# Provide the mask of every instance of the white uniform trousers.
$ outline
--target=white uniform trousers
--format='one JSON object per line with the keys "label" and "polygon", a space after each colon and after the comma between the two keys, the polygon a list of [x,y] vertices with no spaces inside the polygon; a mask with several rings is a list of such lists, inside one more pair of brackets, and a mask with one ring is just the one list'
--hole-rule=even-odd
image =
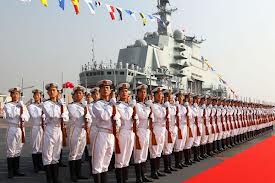
{"label": "white uniform trousers", "polygon": [[80,160],[82,157],[86,144],[86,132],[84,128],[80,127],[72,126],[70,131],[69,148],[69,158],[68,156],[69,161],[76,160]]}
{"label": "white uniform trousers", "polygon": [[[190,124],[191,132],[192,130],[193,137],[189,137],[189,133],[187,133],[187,139],[185,144],[184,149],[191,149],[192,145],[193,147],[194,140],[196,136],[195,129],[194,131],[195,125],[194,124]],[[187,130],[188,132],[188,128],[187,126]]]}
{"label": "white uniform trousers", "polygon": [[98,131],[96,126],[95,125],[91,125],[90,130],[90,135],[89,133],[90,137],[90,145],[88,145],[88,148],[89,156],[92,156],[93,149],[95,141],[95,139],[97,132]]}
{"label": "white uniform trousers", "polygon": [[32,154],[42,153],[42,143],[43,135],[43,131],[42,127],[37,125],[38,126],[34,126],[33,125],[31,134],[32,150]]}
{"label": "white uniform trousers", "polygon": [[195,124],[194,128],[195,134],[194,132],[195,136],[193,146],[197,147],[200,146],[202,134],[202,123],[199,123],[198,125],[200,133],[199,137],[197,134],[197,127]]}
{"label": "white uniform trousers", "polygon": [[59,126],[55,126],[49,125],[45,127],[45,129],[43,137],[42,150],[43,164],[46,165],[52,164],[56,164],[59,162],[61,149],[62,147],[62,134],[61,127]]}
{"label": "white uniform trousers", "polygon": [[164,155],[167,155],[172,154],[174,146],[177,136],[177,130],[178,130],[177,126],[172,126],[174,127],[170,127],[170,130],[172,139],[172,143],[168,143],[168,132],[169,131],[165,130],[165,142],[163,152]]}
{"label": "white uniform trousers", "polygon": [[162,152],[164,147],[165,137],[165,129],[166,131],[165,127],[160,126],[156,125],[153,126],[153,131],[155,135],[157,143],[157,145],[152,145],[151,135],[150,138],[150,142],[149,146],[150,158],[153,159],[158,158],[156,157],[161,157]]}
{"label": "white uniform trousers", "polygon": [[174,151],[177,152],[183,151],[187,138],[187,125],[185,124],[186,125],[181,125],[180,128],[182,136],[182,139],[179,139],[178,136],[177,136],[174,147]]}
{"label": "white uniform trousers", "polygon": [[9,128],[7,130],[7,157],[10,158],[17,157],[21,155],[21,151],[23,146],[22,139],[22,132],[20,128],[15,126],[9,126]]}
{"label": "white uniform trousers", "polygon": [[141,144],[141,149],[136,149],[135,144],[134,147],[134,162],[135,164],[139,164],[145,162],[146,162],[148,156],[148,152],[150,136],[150,130],[148,129],[138,128],[137,130],[137,134],[139,138],[140,146]]}
{"label": "white uniform trousers", "polygon": [[205,126],[203,123],[202,126],[201,140],[200,144],[203,145],[207,144],[209,135],[206,135],[206,129],[207,127],[207,129],[210,135],[210,130],[212,130],[208,127],[210,126],[208,124],[205,128]]}
{"label": "white uniform trousers", "polygon": [[134,135],[133,130],[125,129],[121,129],[119,133],[119,144],[121,153],[119,154],[115,154],[115,168],[121,168],[129,166],[129,164],[133,149],[134,145],[135,136]]}
{"label": "white uniform trousers", "polygon": [[114,150],[114,146],[115,140],[113,133],[100,129],[99,128],[94,141],[94,142],[92,154],[92,172],[93,174],[97,174],[108,171],[108,167],[110,163]]}

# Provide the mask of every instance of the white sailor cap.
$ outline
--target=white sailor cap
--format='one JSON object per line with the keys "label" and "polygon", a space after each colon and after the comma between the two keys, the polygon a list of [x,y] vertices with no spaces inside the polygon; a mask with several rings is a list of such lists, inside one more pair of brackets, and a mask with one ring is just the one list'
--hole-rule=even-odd
{"label": "white sailor cap", "polygon": [[99,91],[99,87],[95,87],[91,89],[90,92],[91,93],[95,93],[93,92]]}
{"label": "white sailor cap", "polygon": [[36,89],[32,90],[32,92],[33,94],[38,93],[42,94],[43,92],[42,91],[38,89]]}
{"label": "white sailor cap", "polygon": [[96,85],[99,87],[104,86],[111,86],[112,85],[112,81],[110,80],[100,80],[102,81],[98,81]]}
{"label": "white sailor cap", "polygon": [[16,87],[14,88],[10,88],[9,91],[10,93],[17,92],[21,93],[21,88],[20,87]]}
{"label": "white sailor cap", "polygon": [[121,83],[118,85],[118,89],[123,89],[124,88],[129,89],[130,88],[130,84],[128,83]]}
{"label": "white sailor cap", "polygon": [[45,88],[47,90],[49,90],[51,88],[56,88],[58,90],[59,89],[59,85],[56,83],[50,83],[46,85]]}
{"label": "white sailor cap", "polygon": [[175,96],[184,95],[185,94],[183,90],[177,90],[174,94]]}
{"label": "white sailor cap", "polygon": [[157,87],[151,91],[153,92],[151,93],[161,92],[163,89],[163,87]]}
{"label": "white sailor cap", "polygon": [[77,91],[82,91],[84,93],[85,92],[85,88],[84,87],[79,85],[79,86],[74,87],[73,90],[72,94],[73,96],[76,92]]}
{"label": "white sailor cap", "polygon": [[136,90],[144,89],[147,89],[149,87],[147,85],[143,84],[142,84],[138,86],[137,85]]}

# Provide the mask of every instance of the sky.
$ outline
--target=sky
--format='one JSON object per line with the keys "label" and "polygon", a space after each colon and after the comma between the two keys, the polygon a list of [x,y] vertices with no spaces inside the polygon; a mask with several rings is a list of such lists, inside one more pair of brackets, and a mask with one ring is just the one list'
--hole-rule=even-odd
{"label": "sky", "polygon": [[[22,77],[24,78],[24,86],[34,86],[42,89],[42,84],[53,81],[61,83],[63,74],[63,81],[69,81],[77,83],[81,66],[91,60],[92,39],[95,39],[95,57],[98,62],[109,62],[109,60],[117,61],[119,49],[124,48],[128,45],[133,44],[135,40],[143,38],[144,33],[156,31],[157,27],[156,23],[150,23],[145,27],[139,18],[136,22],[127,15],[123,21],[112,21],[105,7],[98,8],[95,15],[91,15],[84,1],[80,0],[80,13],[77,17],[69,0],[65,1],[65,12],[58,7],[58,0],[48,0],[50,6],[46,8],[40,4],[40,0],[34,0],[30,3],[23,3],[18,0],[9,0],[1,2],[0,11],[0,92],[6,93],[9,88],[20,85]],[[230,86],[239,95],[267,101],[275,102],[275,84],[274,80],[275,61],[274,57],[275,49],[275,0],[269,0],[170,0],[172,7],[177,7],[178,11],[173,14],[173,29],[185,30],[188,35],[195,35],[206,40],[202,45],[202,54],[219,73]],[[157,0],[102,0],[102,4],[110,4],[120,7],[150,14],[156,12],[156,7]],[[27,89],[25,93],[31,93]]]}

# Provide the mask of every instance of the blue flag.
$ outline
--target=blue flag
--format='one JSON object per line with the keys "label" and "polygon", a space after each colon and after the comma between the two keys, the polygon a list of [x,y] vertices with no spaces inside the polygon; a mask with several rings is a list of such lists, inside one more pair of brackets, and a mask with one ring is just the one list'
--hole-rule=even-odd
{"label": "blue flag", "polygon": [[60,8],[64,10],[65,6],[65,0],[59,0],[59,4]]}

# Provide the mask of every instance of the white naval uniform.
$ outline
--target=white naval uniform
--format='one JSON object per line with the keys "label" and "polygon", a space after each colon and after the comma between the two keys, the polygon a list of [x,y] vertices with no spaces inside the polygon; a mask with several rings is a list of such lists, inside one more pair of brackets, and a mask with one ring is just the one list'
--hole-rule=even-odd
{"label": "white naval uniform", "polygon": [[[204,103],[201,107],[200,105],[200,115],[199,115],[201,119],[202,128],[201,133],[201,145],[203,145],[207,144],[209,135],[207,135],[206,132],[207,129],[209,134],[210,134],[210,129],[211,131],[209,120],[209,116],[207,110],[207,108],[205,104]],[[206,121],[206,125],[205,127],[204,120],[204,116],[205,115]]]}
{"label": "white naval uniform", "polygon": [[153,131],[155,135],[156,139],[157,145],[152,145],[152,141],[150,138],[149,152],[150,150],[150,158],[153,159],[158,158],[156,157],[161,157],[162,152],[164,147],[165,139],[165,135],[166,127],[165,129],[166,115],[166,110],[163,106],[162,104],[157,103],[153,103],[152,105],[151,103],[152,112],[154,116],[153,127]]}
{"label": "white naval uniform", "polygon": [[[193,146],[197,147],[200,146],[201,141],[202,127],[202,112],[200,108],[197,103],[195,103],[192,105],[192,109],[195,116],[196,119],[197,117],[198,122],[197,126],[194,122],[194,133],[195,137]],[[198,134],[198,130],[199,130],[199,133],[201,134]],[[198,124],[198,128],[197,127]],[[195,119],[194,120],[195,122]]]}
{"label": "white naval uniform", "polygon": [[[112,121],[112,106],[116,104],[116,99],[112,98],[109,102],[102,100],[97,101],[93,106],[93,112],[95,116],[96,120],[97,131],[92,150],[92,173],[95,174],[99,174],[108,171],[108,167],[110,163],[112,157],[113,151],[114,153],[115,139],[113,134]],[[120,126],[120,115],[117,109],[116,110],[116,114],[114,117],[115,122],[116,120],[116,125],[118,129]]]}
{"label": "white naval uniform", "polygon": [[228,126],[226,122],[226,118],[227,106],[220,106],[221,108],[221,117],[223,121],[220,123],[223,125],[222,128],[222,130],[224,126],[224,129],[222,135],[222,139],[226,139],[228,134],[228,131],[227,126]]}
{"label": "white naval uniform", "polygon": [[141,163],[146,162],[148,154],[149,142],[150,137],[149,122],[150,109],[149,105],[147,105],[141,102],[136,104],[136,113],[138,117],[139,121],[139,123],[137,127],[137,134],[139,138],[141,147],[140,151],[139,149],[136,149],[135,145],[134,147],[134,163],[137,164]]}
{"label": "white naval uniform", "polygon": [[70,127],[69,149],[69,158],[68,156],[69,161],[78,160],[80,160],[84,151],[86,144],[86,137],[85,122],[84,118],[86,118],[87,122],[88,122],[87,127],[89,130],[91,122],[91,114],[90,116],[88,108],[87,110],[87,114],[84,116],[85,107],[89,107],[77,102],[68,105],[68,108],[71,126]]}
{"label": "white naval uniform", "polygon": [[187,138],[188,134],[187,127],[186,114],[187,110],[186,112],[186,107],[184,105],[178,104],[177,105],[177,106],[179,110],[179,112],[178,112],[180,116],[180,124],[179,126],[181,131],[182,137],[182,139],[179,139],[177,136],[174,147],[174,151],[177,152],[183,151]]}
{"label": "white naval uniform", "polygon": [[[10,102],[4,105],[4,111],[6,120],[9,126],[7,130],[7,157],[10,158],[18,157],[21,155],[21,151],[23,146],[22,139],[22,132],[20,128],[20,125],[21,117],[24,122],[28,121],[30,117],[27,109],[23,102]],[[20,117],[20,106],[24,107],[23,108],[23,113]]]}
{"label": "white naval uniform", "polygon": [[[192,145],[193,147],[194,140],[196,136],[195,131],[195,123],[194,125],[195,119],[195,113],[194,113],[192,108],[190,106],[188,102],[185,102],[185,106],[187,111],[188,109],[188,113],[187,115],[189,116],[190,122],[190,126],[193,136],[194,137],[189,137],[189,133],[187,133],[187,139],[185,144],[184,149],[191,149]],[[188,128],[187,126],[187,130],[188,132]]]}
{"label": "white naval uniform", "polygon": [[169,115],[169,130],[171,133],[172,143],[168,143],[168,132],[166,128],[165,135],[165,142],[163,152],[164,155],[167,155],[172,154],[174,146],[177,136],[178,131],[178,127],[176,125],[176,105],[171,104],[168,102],[167,102],[164,104],[165,108],[168,107]]}
{"label": "white naval uniform", "polygon": [[90,126],[90,145],[88,145],[88,148],[89,156],[92,156],[93,149],[96,135],[97,134],[96,119],[96,118],[93,112],[93,106],[95,103],[93,102],[89,104],[88,103],[89,114],[90,112],[92,122]]}
{"label": "white naval uniform", "polygon": [[216,106],[217,108],[216,107],[217,111],[217,118],[219,131],[220,133],[219,132],[217,140],[221,140],[223,137],[223,132],[224,134],[222,126],[221,117],[223,117],[222,114],[223,107],[221,104],[220,106]]}
{"label": "white naval uniform", "polygon": [[[122,103],[121,101],[117,103],[117,109],[120,114],[121,128],[120,126],[119,136],[118,134],[120,149],[121,153],[119,154],[115,154],[115,168],[119,168],[128,167],[134,146],[135,135],[133,131],[133,118],[132,120],[133,114],[133,105],[123,102]],[[138,119],[136,115],[135,118],[138,124]]]}
{"label": "white naval uniform", "polygon": [[[45,115],[45,127],[42,146],[42,150],[43,164],[45,165],[56,164],[59,162],[61,149],[62,147],[62,137],[61,122],[61,118],[63,119],[64,123],[68,121],[69,117],[67,107],[63,104],[58,103],[60,102],[54,102],[50,100],[43,102],[42,109]],[[61,105],[65,106],[64,107],[64,111],[62,115],[61,113]]]}
{"label": "white naval uniform", "polygon": [[42,103],[38,104],[37,103],[33,103],[27,107],[31,118],[32,124],[31,140],[32,142],[32,154],[42,153],[42,145],[43,131],[42,122],[42,118],[44,118],[44,114],[42,117]]}
{"label": "white naval uniform", "polygon": [[[213,143],[214,139],[215,141],[216,128],[214,114],[214,110],[212,104],[211,104],[207,106],[206,110],[209,117],[207,121],[207,122],[209,125],[209,130],[208,143]],[[212,125],[210,122],[210,118],[212,118]],[[212,128],[214,129],[214,133],[212,132]]]}

